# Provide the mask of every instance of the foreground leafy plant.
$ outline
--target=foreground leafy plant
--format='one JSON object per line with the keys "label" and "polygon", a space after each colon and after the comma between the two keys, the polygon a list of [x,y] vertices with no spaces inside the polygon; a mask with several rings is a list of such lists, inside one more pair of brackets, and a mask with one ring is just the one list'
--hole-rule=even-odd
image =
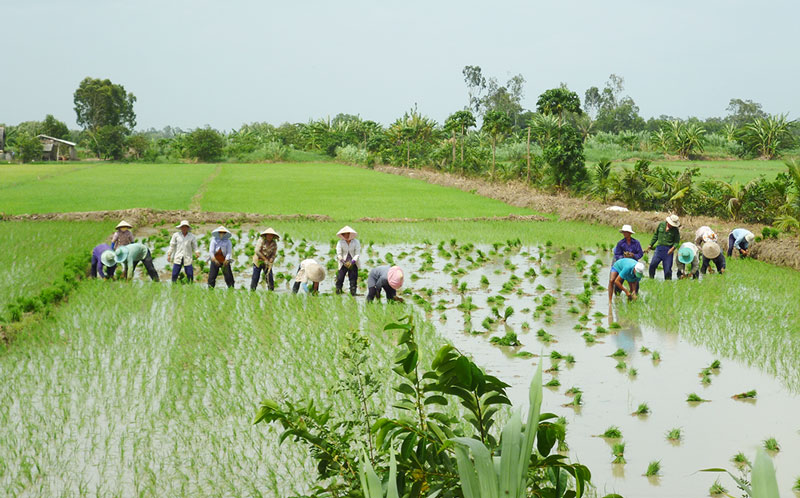
{"label": "foreground leafy plant", "polygon": [[778,498],[779,496],[777,481],[774,467],[772,462],[768,455],[763,450],[759,449],[756,455],[755,463],[752,468],[750,483],[743,478],[735,476],[727,470],[720,468],[703,469],[702,472],[727,472],[742,490],[751,498]]}

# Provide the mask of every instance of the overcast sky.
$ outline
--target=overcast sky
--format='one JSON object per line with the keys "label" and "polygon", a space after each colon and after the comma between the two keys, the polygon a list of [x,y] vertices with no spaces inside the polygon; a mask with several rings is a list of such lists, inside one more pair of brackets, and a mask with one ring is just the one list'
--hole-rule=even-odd
{"label": "overcast sky", "polygon": [[468,102],[461,71],[464,65],[480,65],[486,74],[502,81],[519,72],[526,78],[524,106],[533,109],[538,94],[563,82],[582,97],[589,86],[602,87],[611,72],[625,77],[626,93],[634,98],[643,116],[723,116],[730,98],[752,99],[763,104],[765,111],[800,117],[800,58],[797,32],[800,4],[797,0],[740,1],[736,0],[604,0],[492,1],[446,0],[359,1],[173,0],[0,0],[0,29],[3,46],[0,61],[0,124],[43,119],[48,112],[76,128],[72,99],[79,82],[86,76],[109,78],[136,95],[137,129],[174,125],[185,129],[206,125],[227,130],[248,122],[300,122],[345,112],[388,124],[416,103],[421,111],[439,121]]}

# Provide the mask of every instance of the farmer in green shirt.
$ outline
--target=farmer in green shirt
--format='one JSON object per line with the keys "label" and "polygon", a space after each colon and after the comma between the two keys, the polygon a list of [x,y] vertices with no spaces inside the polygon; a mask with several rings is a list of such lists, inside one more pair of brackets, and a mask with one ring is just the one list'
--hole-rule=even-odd
{"label": "farmer in green shirt", "polygon": [[122,273],[123,278],[130,279],[133,277],[135,269],[139,262],[142,262],[148,274],[153,281],[158,282],[159,278],[158,274],[154,267],[151,253],[148,247],[140,243],[133,243],[118,248],[115,252],[115,260],[117,264],[123,264],[124,266]]}
{"label": "farmer in green shirt", "polygon": [[660,223],[651,241],[649,248],[651,250],[655,249],[655,254],[649,265],[649,274],[650,278],[654,278],[656,270],[663,261],[664,280],[671,280],[672,274],[673,254],[677,248],[680,242],[680,235],[679,230],[680,222],[678,216],[674,215],[669,215],[665,221]]}

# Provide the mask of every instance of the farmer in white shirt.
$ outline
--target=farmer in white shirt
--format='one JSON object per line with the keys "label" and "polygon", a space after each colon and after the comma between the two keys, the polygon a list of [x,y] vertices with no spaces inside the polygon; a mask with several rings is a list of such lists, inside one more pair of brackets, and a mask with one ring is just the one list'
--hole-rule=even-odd
{"label": "farmer in white shirt", "polygon": [[182,220],[180,224],[176,227],[180,230],[172,235],[166,259],[168,263],[173,263],[172,270],[172,283],[177,281],[182,269],[184,270],[188,281],[193,283],[193,257],[200,257],[197,239],[191,232],[191,226],[187,220]]}
{"label": "farmer in white shirt", "polygon": [[358,261],[360,254],[361,246],[357,238],[357,232],[349,226],[345,226],[336,234],[340,239],[337,244],[336,251],[338,262],[338,271],[336,281],[336,293],[341,295],[344,282],[345,276],[349,276],[350,295],[356,296],[358,273]]}

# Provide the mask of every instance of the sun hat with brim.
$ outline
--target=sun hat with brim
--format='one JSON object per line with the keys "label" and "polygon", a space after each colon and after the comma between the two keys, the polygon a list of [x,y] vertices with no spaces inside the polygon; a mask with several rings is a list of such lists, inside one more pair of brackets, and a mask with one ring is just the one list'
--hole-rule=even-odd
{"label": "sun hat with brim", "polygon": [[396,290],[402,287],[404,280],[404,276],[403,272],[401,268],[397,266],[392,266],[387,273],[387,279],[390,287]]}
{"label": "sun hat with brim", "polygon": [[305,283],[308,281],[319,283],[325,279],[325,271],[323,267],[315,262],[311,262],[304,265],[298,272],[295,278],[295,282]]}
{"label": "sun hat with brim", "polygon": [[122,263],[126,261],[128,257],[129,250],[127,246],[122,246],[115,250],[115,261],[117,264]]}
{"label": "sun hat with brim", "polygon": [[191,226],[188,221],[189,220],[182,220],[179,225],[176,226],[176,228],[180,228],[184,226],[191,228]]}
{"label": "sun hat with brim", "polygon": [[620,233],[627,232],[632,233],[630,234],[635,234],[631,226],[626,224],[625,226],[624,224],[620,230],[619,229]]}
{"label": "sun hat with brim", "polygon": [[746,240],[748,244],[752,244],[755,238],[754,234],[750,233],[749,233],[745,236],[745,240]]}
{"label": "sun hat with brim", "polygon": [[264,236],[269,234],[273,235],[276,239],[280,239],[280,238],[279,234],[272,228],[270,227],[260,233],[260,235]]}
{"label": "sun hat with brim", "polygon": [[703,244],[702,248],[702,252],[705,258],[710,259],[714,259],[718,257],[721,253],[721,248],[717,243],[712,241],[708,241]]}
{"label": "sun hat with brim", "polygon": [[103,265],[107,267],[114,267],[117,263],[115,259],[115,255],[114,251],[107,250],[102,253],[100,258]]}
{"label": "sun hat with brim", "polygon": [[678,261],[684,264],[690,264],[694,259],[695,255],[694,251],[690,247],[684,246],[679,249],[678,254]]}
{"label": "sun hat with brim", "polygon": [[644,274],[645,267],[643,262],[637,262],[635,266],[634,267],[634,274],[639,277],[641,278]]}
{"label": "sun hat with brim", "polygon": [[123,220],[114,228],[132,228],[132,225],[127,222],[128,221]]}
{"label": "sun hat with brim", "polygon": [[337,236],[338,236],[344,239],[344,235],[348,233],[352,233],[354,237],[357,237],[357,233],[354,229],[349,226],[346,226],[337,232]]}
{"label": "sun hat with brim", "polygon": [[669,225],[677,228],[680,227],[680,221],[678,216],[676,215],[670,215],[665,220]]}

